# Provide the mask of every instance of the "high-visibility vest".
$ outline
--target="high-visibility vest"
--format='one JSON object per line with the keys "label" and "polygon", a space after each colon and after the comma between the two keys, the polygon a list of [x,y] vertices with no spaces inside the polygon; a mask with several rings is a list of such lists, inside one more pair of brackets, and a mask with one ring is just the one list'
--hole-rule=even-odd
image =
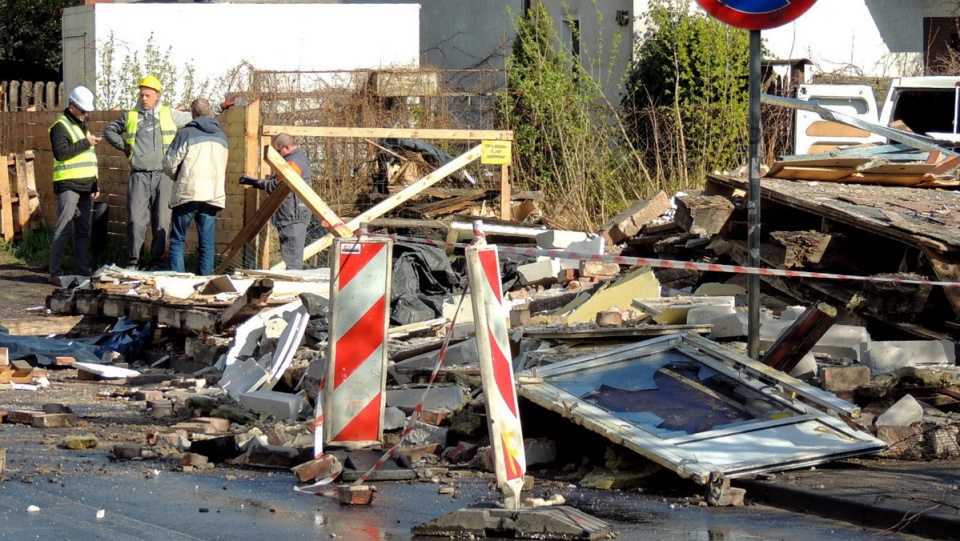
{"label": "high-visibility vest", "polygon": [[[162,139],[162,148],[164,155],[174,138],[177,130],[175,122],[168,106],[163,105],[158,112],[158,116]],[[128,111],[126,125],[127,145],[130,150],[130,159],[133,159],[134,153],[133,151],[135,142],[139,116],[140,111],[135,109]]]}
{"label": "high-visibility vest", "polygon": [[[98,178],[98,165],[96,153],[92,144],[87,150],[69,159],[61,161],[54,159],[53,182],[68,180],[94,178]],[[62,115],[48,130],[48,134],[58,122],[67,129],[73,144],[87,138],[90,134],[88,130],[70,121],[66,116]]]}

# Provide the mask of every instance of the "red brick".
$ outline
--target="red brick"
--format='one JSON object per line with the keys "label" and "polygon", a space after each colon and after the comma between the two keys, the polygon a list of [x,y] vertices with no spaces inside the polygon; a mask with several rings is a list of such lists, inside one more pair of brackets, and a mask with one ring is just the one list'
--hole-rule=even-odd
{"label": "red brick", "polygon": [[372,487],[365,485],[342,485],[338,487],[338,497],[341,504],[350,505],[369,505],[373,499],[373,492]]}

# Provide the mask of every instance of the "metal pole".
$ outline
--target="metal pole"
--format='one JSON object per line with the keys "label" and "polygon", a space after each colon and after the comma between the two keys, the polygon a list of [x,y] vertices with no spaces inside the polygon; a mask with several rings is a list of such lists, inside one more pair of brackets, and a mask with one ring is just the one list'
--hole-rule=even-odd
{"label": "metal pole", "polygon": [[[749,164],[748,207],[748,238],[749,266],[760,268],[760,199],[760,149],[761,77],[761,30],[750,30],[749,81]],[[760,277],[755,274],[748,274],[748,357],[759,361],[760,297]]]}

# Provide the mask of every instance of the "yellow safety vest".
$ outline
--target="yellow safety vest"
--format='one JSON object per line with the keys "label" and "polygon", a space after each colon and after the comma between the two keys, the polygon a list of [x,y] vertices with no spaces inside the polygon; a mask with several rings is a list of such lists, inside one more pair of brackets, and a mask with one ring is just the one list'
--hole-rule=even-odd
{"label": "yellow safety vest", "polygon": [[[87,150],[67,160],[54,160],[53,175],[54,182],[68,180],[98,178],[98,165],[96,153],[92,144]],[[88,130],[77,125],[69,120],[66,116],[62,115],[48,130],[48,134],[58,122],[67,129],[73,143],[85,139],[90,135]]]}
{"label": "yellow safety vest", "polygon": [[[163,105],[158,112],[159,123],[161,131],[163,152],[165,153],[172,142],[178,129],[168,106]],[[130,159],[133,159],[134,152],[133,152],[138,124],[139,110],[128,110],[126,128],[127,139],[127,145],[130,150]]]}

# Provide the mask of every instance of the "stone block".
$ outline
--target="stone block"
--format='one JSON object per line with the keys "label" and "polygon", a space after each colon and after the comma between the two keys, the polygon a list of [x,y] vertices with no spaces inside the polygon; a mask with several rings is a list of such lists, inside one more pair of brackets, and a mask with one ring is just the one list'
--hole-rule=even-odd
{"label": "stone block", "polygon": [[561,268],[559,260],[548,258],[539,258],[536,262],[530,263],[518,266],[517,271],[521,284],[526,285],[530,285],[534,284],[541,285],[551,284],[557,282],[557,276]]}
{"label": "stone block", "polygon": [[466,400],[463,390],[459,385],[435,385],[424,398],[422,388],[387,389],[385,393],[387,407],[396,407],[406,412],[412,412],[418,403],[423,399],[423,409],[431,409],[435,410],[444,409],[455,412]]}
{"label": "stone block", "polygon": [[445,448],[449,428],[445,427],[440,427],[420,422],[417,422],[407,437],[406,442],[411,445],[437,444]]}
{"label": "stone block", "polygon": [[263,390],[258,390],[239,394],[239,401],[243,406],[259,414],[270,416],[279,421],[296,421],[303,402],[302,395]]}
{"label": "stone block", "polygon": [[907,394],[888,409],[876,419],[875,426],[910,426],[920,421],[923,416],[923,409],[913,396]]}
{"label": "stone block", "polygon": [[956,362],[956,356],[953,342],[946,340],[918,340],[916,341],[874,341],[861,343],[859,351],[862,363],[869,367],[874,375],[884,374],[900,368],[909,367],[953,366]]}
{"label": "stone block", "polygon": [[817,374],[818,370],[818,365],[815,357],[812,353],[808,352],[800,361],[789,374],[791,376],[804,381],[808,380]]}
{"label": "stone block", "polygon": [[871,372],[869,367],[861,365],[854,365],[850,366],[824,366],[820,368],[819,375],[821,382],[821,386],[824,390],[832,392],[845,391],[853,391],[864,385],[869,384],[871,377]]}
{"label": "stone block", "polygon": [[730,306],[718,306],[702,305],[691,307],[687,313],[686,324],[691,325],[701,325],[712,324],[717,319],[737,314],[736,309]]}

